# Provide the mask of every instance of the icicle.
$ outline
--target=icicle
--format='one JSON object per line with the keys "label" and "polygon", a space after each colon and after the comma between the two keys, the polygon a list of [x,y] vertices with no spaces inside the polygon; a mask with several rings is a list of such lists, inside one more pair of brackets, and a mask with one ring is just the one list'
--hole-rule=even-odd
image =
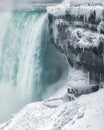
{"label": "icicle", "polygon": [[84,51],[84,43],[83,45],[83,53]]}
{"label": "icicle", "polygon": [[97,6],[95,10],[96,14],[96,20],[102,20],[103,16],[103,7],[99,6]]}
{"label": "icicle", "polygon": [[101,82],[101,78],[102,76],[100,72],[100,74],[100,80]]}

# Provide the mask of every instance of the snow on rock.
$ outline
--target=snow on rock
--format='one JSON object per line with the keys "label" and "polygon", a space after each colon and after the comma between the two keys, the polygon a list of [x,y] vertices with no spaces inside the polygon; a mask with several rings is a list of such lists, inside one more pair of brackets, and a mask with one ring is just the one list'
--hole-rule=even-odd
{"label": "snow on rock", "polygon": [[99,5],[95,6],[85,6],[71,7],[70,6],[66,7],[65,6],[61,7],[56,7],[58,6],[54,7],[48,7],[47,9],[49,14],[51,14],[56,17],[65,15],[66,13],[72,15],[70,16],[74,16],[80,18],[82,16],[84,16],[84,22],[88,22],[89,19],[91,15],[95,13],[95,15],[96,21],[101,20],[103,20],[104,18],[104,12],[103,14],[104,10],[104,7]]}
{"label": "snow on rock", "polygon": [[104,36],[102,35],[97,34],[99,33],[92,33],[91,31],[87,31],[84,29],[79,28],[75,29],[73,29],[70,27],[66,30],[70,32],[71,32],[70,39],[69,40],[71,45],[71,40],[75,42],[72,42],[72,46],[75,48],[80,47],[78,48],[83,48],[83,52],[84,50],[84,48],[98,47],[100,43],[100,39],[104,39]]}
{"label": "snow on rock", "polygon": [[95,13],[96,19],[97,20],[102,20],[104,16],[103,17],[104,13],[103,15],[104,7],[103,6],[97,5],[95,6],[84,6],[76,7],[72,7],[66,10],[67,14],[68,12],[72,15],[76,15],[74,16],[79,17],[84,16],[84,22],[87,22],[89,18],[91,15],[91,14]]}
{"label": "snow on rock", "polygon": [[83,117],[83,113],[84,111],[83,107],[80,106],[76,103],[71,102],[63,103],[56,107],[50,107],[51,105],[50,103],[49,106],[45,105],[44,102],[39,102],[41,103],[35,103],[28,105],[24,108],[17,114],[16,114],[14,118],[10,121],[2,125],[1,129],[4,130],[61,130],[62,127],[69,122],[71,123],[69,124],[73,124],[78,118]]}
{"label": "snow on rock", "polygon": [[102,89],[98,91],[98,92],[84,96],[84,95],[77,99],[76,102],[77,102],[81,105],[85,106],[84,117],[78,120],[76,120],[75,124],[71,125],[69,124],[71,123],[66,124],[62,129],[63,130],[70,130],[68,129],[73,130],[104,130],[104,124],[103,126],[104,122],[104,90]]}
{"label": "snow on rock", "polygon": [[66,11],[66,10],[70,8],[70,0],[65,0],[64,2],[58,5],[54,6],[47,7],[47,12],[51,14],[54,14],[56,16],[61,15],[59,14],[64,15]]}
{"label": "snow on rock", "polygon": [[[53,12],[49,6],[48,14],[49,22],[49,26],[51,38],[54,42],[55,46],[63,53],[66,55],[68,61],[71,66],[76,66],[76,69],[83,69],[87,72],[88,70],[90,74],[90,82],[95,82],[99,83],[101,80],[101,83],[104,79],[104,61],[103,57],[104,49],[104,24],[104,9],[102,5],[98,5],[88,6],[84,5],[82,6],[73,6],[75,7],[70,6],[69,8],[65,8],[64,16],[62,13],[58,12],[58,15],[57,13],[57,9],[55,14]],[[52,8],[53,10],[55,9],[53,8]]]}
{"label": "snow on rock", "polygon": [[[103,0],[92,0],[94,1],[89,0],[85,1],[87,0],[82,0],[82,2],[81,1],[79,2],[75,0],[74,1],[72,0],[73,1],[69,0],[64,0],[64,2],[60,4],[55,6],[47,7],[47,10],[48,14],[51,14],[56,17],[65,15],[67,13],[68,15],[68,13],[72,15],[75,15],[77,17],[84,16],[84,22],[87,21],[88,21],[88,20],[91,15],[91,14],[95,13],[96,17],[96,20],[103,20],[104,18],[104,8],[103,4],[98,4],[99,2],[102,3]],[[74,3],[83,3],[87,3],[87,5],[85,4],[80,5],[82,6],[75,6]],[[90,7],[89,5],[88,7],[88,3],[91,3]],[[96,4],[92,4],[92,3],[96,3]]]}
{"label": "snow on rock", "polygon": [[[64,26],[62,22],[59,21],[61,20],[56,20],[52,26],[53,30],[53,35],[54,41],[57,45],[58,43],[61,48],[62,49],[66,47],[67,49],[67,44],[66,42],[69,41],[69,44],[75,48],[83,48],[83,52],[84,50],[84,48],[89,48],[98,47],[102,39],[103,41],[104,39],[104,35],[102,34],[98,34],[102,31],[103,31],[104,26],[103,24],[101,25],[103,26],[99,25],[98,32],[92,32],[91,30],[87,30],[82,28],[77,28],[79,27],[76,28],[72,26],[67,27],[67,29],[65,31],[61,30],[63,31],[63,35],[64,35],[66,36],[62,36],[62,33],[59,28],[60,25],[62,29],[62,26]],[[64,40],[63,41],[67,41],[65,42],[63,42],[63,45],[60,41],[59,43],[60,40],[61,42],[63,37]],[[65,26],[69,24],[66,22],[64,22]]]}
{"label": "snow on rock", "polygon": [[86,5],[103,5],[104,3],[104,1],[102,0],[71,0],[71,4],[70,2],[71,6],[75,6]]}
{"label": "snow on rock", "polygon": [[[7,122],[1,125],[0,128],[2,130],[70,130],[68,129],[75,130],[104,130],[104,89],[102,89],[97,92],[90,94],[81,96],[74,101],[70,102],[65,102],[60,99],[56,100],[46,101],[39,102],[31,104],[30,104],[25,107],[19,112],[13,118]],[[52,101],[52,105],[51,102],[51,101]]]}

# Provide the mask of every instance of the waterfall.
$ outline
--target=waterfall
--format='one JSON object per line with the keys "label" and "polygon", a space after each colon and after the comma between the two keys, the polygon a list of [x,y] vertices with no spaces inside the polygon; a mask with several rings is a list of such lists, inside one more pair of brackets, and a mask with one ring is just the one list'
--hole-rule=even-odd
{"label": "waterfall", "polygon": [[39,101],[51,96],[53,94],[59,89],[64,86],[66,79],[68,71],[68,65],[67,63],[64,55],[57,51],[52,42],[49,38],[48,29],[48,23],[47,14],[44,12],[31,12],[33,11],[27,12],[17,11],[11,12],[7,11],[9,12],[0,12],[0,18],[1,16],[0,25],[0,122],[3,122],[11,117],[11,115],[19,110],[25,105],[32,102],[37,101]]}
{"label": "waterfall", "polygon": [[30,102],[41,99],[41,93],[43,88],[41,86],[42,83],[41,78],[43,66],[42,61],[44,57],[43,50],[44,52],[45,47],[45,43],[47,39],[46,36],[47,32],[46,15],[45,13],[24,12],[0,12],[0,18],[1,16],[0,25],[0,120],[4,119],[8,112],[10,114],[14,112],[10,110],[15,108],[14,107],[18,108]]}

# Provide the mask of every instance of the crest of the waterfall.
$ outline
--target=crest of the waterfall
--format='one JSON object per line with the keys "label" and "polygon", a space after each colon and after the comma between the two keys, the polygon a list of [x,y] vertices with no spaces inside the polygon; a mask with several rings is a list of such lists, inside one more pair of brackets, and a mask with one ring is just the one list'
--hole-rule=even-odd
{"label": "crest of the waterfall", "polygon": [[26,104],[35,100],[40,100],[41,98],[41,94],[43,90],[42,85],[42,78],[43,64],[45,44],[47,41],[47,26],[46,21],[47,23],[47,18],[45,13],[24,12],[1,12],[0,15],[3,18],[0,22],[0,121],[3,121],[22,106]]}

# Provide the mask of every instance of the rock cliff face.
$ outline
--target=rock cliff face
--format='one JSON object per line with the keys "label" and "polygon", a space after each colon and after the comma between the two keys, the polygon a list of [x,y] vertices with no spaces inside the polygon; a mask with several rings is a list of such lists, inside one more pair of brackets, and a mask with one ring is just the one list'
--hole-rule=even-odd
{"label": "rock cliff face", "polygon": [[99,83],[104,82],[104,34],[104,9],[102,5],[98,5],[94,6],[95,5],[91,5],[89,6],[80,6],[70,7],[65,10],[64,9],[64,14],[58,12],[58,13],[54,11],[54,13],[50,8],[48,12],[49,24],[50,30],[51,40],[53,40],[56,47],[60,49],[59,50],[66,54],[68,61],[71,66],[75,67],[75,69],[84,71],[84,73],[89,73],[89,79],[90,83]]}

